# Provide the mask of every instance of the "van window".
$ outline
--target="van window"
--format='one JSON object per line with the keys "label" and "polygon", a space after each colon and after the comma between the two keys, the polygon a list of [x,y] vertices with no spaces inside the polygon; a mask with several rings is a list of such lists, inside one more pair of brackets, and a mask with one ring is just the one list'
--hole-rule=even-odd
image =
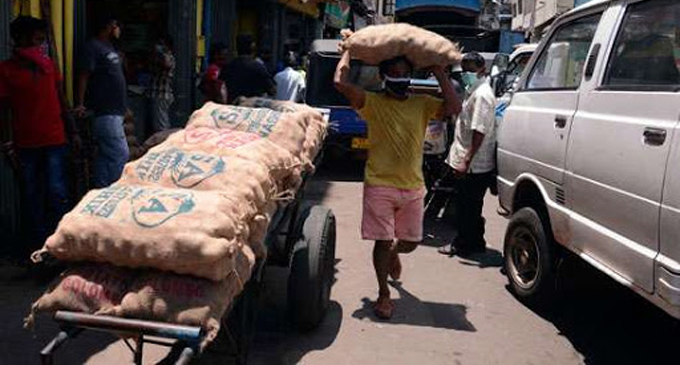
{"label": "van window", "polygon": [[562,26],[555,32],[544,49],[529,78],[526,89],[533,90],[576,89],[580,84],[584,66],[591,43],[600,20],[602,14],[598,14],[582,18]]}
{"label": "van window", "polygon": [[680,84],[680,3],[676,0],[655,0],[633,4],[628,7],[621,28],[617,37],[603,85],[608,89],[637,90],[658,90],[677,89]]}
{"label": "van window", "polygon": [[532,52],[527,52],[519,55],[511,62],[507,68],[508,74],[518,77],[522,74],[532,55]]}

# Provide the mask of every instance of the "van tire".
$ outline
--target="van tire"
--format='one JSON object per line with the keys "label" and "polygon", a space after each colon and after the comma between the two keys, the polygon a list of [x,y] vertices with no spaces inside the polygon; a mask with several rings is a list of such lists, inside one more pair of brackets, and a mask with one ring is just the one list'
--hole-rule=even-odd
{"label": "van tire", "polygon": [[506,232],[504,244],[504,266],[506,275],[509,281],[509,288],[516,297],[527,304],[540,305],[549,305],[555,297],[557,264],[556,247],[551,235],[548,221],[532,207],[525,207],[514,213],[511,218]]}

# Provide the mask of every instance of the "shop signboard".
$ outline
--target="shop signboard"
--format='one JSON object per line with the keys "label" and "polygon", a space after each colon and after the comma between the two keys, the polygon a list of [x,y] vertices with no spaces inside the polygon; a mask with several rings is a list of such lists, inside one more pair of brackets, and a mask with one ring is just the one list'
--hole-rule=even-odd
{"label": "shop signboard", "polygon": [[351,8],[349,4],[345,1],[337,1],[339,2],[328,3],[326,4],[325,17],[325,21],[326,25],[338,29],[342,29],[346,27],[348,22]]}

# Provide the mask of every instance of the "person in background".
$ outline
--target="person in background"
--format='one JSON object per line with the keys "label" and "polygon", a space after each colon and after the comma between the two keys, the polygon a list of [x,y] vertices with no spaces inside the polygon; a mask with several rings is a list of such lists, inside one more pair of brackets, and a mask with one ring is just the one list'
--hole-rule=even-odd
{"label": "person in background", "polygon": [[114,18],[108,18],[97,23],[95,37],[86,44],[82,58],[77,83],[76,111],[79,116],[83,117],[88,109],[94,113],[92,128],[93,135],[98,149],[94,163],[94,186],[99,188],[108,186],[119,178],[129,157],[129,151],[125,136],[123,124],[126,111],[126,97],[127,89],[121,56],[111,43],[115,40],[120,38],[121,32],[120,24]]}
{"label": "person in background", "polygon": [[228,92],[224,81],[219,78],[221,70],[227,63],[229,55],[228,47],[221,43],[217,43],[212,45],[211,44],[209,65],[203,76],[199,87],[207,101],[223,104],[227,104]]}
{"label": "person in background", "polygon": [[306,87],[305,80],[300,72],[295,69],[298,65],[298,59],[295,53],[289,50],[284,58],[284,60],[286,67],[274,77],[277,91],[276,94],[276,99],[281,100],[297,102],[304,102],[305,94]]}
{"label": "person in background", "polygon": [[22,176],[22,208],[26,234],[24,247],[14,247],[11,253],[18,258],[27,258],[31,251],[40,247],[69,208],[65,156],[67,152],[67,134],[75,149],[79,147],[80,141],[72,118],[67,115],[67,107],[63,97],[61,86],[61,75],[53,61],[49,58],[47,42],[48,25],[45,21],[26,16],[20,16],[10,24],[10,34],[14,45],[12,57],[8,60],[0,63],[0,104],[2,109],[11,111],[13,136],[12,147],[17,149],[18,163]]}
{"label": "person in background", "polygon": [[485,223],[482,213],[485,194],[490,185],[494,183],[493,174],[495,166],[496,127],[495,112],[496,102],[494,93],[485,75],[485,60],[478,52],[470,52],[463,57],[462,64],[463,72],[462,77],[468,96],[463,105],[462,111],[456,122],[454,141],[446,162],[451,168],[457,183],[458,191],[455,206],[456,225],[458,234],[455,240],[449,245],[439,248],[441,254],[467,256],[478,253],[485,253],[486,243],[484,239]]}
{"label": "person in background", "polygon": [[297,71],[302,75],[303,81],[304,79],[306,84],[307,71],[309,67],[309,58],[306,54],[301,57],[301,61]]}
{"label": "person in background", "polygon": [[175,68],[176,64],[172,49],[172,41],[168,34],[159,38],[158,42],[154,47],[151,65],[152,76],[149,90],[150,114],[153,134],[170,128],[170,124],[169,111],[174,101],[173,84]]}
{"label": "person in background", "polygon": [[401,276],[401,265],[398,254],[413,252],[422,241],[425,191],[422,167],[425,130],[429,121],[433,119],[443,119],[459,112],[460,102],[443,67],[435,67],[433,71],[442,90],[444,100],[427,95],[413,95],[409,94],[410,80],[413,68],[406,58],[402,57],[384,61],[379,66],[380,74],[384,81],[384,91],[379,93],[367,92],[349,81],[351,55],[345,51],[337,67],[334,79],[335,87],[350,101],[351,105],[367,122],[370,147],[365,173],[363,202],[362,239],[374,241],[373,261],[379,288],[379,295],[374,307],[375,315],[382,319],[390,319],[394,310],[387,281],[389,275],[396,280]]}
{"label": "person in background", "polygon": [[252,97],[261,96],[265,94],[276,95],[276,88],[271,76],[264,66],[254,59],[254,51],[255,45],[252,36],[242,34],[237,37],[237,51],[238,57],[225,66],[220,74],[220,79],[224,81],[229,92],[228,102],[231,103],[239,97]]}

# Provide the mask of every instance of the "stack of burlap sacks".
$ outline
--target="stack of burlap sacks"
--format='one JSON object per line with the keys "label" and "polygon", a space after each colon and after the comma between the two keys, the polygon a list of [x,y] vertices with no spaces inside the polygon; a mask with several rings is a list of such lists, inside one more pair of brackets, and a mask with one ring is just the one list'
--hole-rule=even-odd
{"label": "stack of burlap sacks", "polygon": [[[267,255],[264,242],[269,223],[280,201],[290,198],[301,184],[302,174],[313,169],[312,161],[319,152],[328,126],[316,109],[287,103],[276,103],[268,108],[229,106],[208,103],[192,115],[185,129],[173,133],[137,160],[127,164],[120,180],[108,188],[89,192],[71,212],[64,216],[56,231],[32,258],[38,262],[46,253],[60,260],[75,263],[34,304],[26,325],[32,325],[35,312],[63,310],[164,321],[203,327],[207,333],[204,345],[213,340],[219,330],[221,318],[249,279],[256,260]],[[242,101],[246,105],[266,102],[255,99]]]}

